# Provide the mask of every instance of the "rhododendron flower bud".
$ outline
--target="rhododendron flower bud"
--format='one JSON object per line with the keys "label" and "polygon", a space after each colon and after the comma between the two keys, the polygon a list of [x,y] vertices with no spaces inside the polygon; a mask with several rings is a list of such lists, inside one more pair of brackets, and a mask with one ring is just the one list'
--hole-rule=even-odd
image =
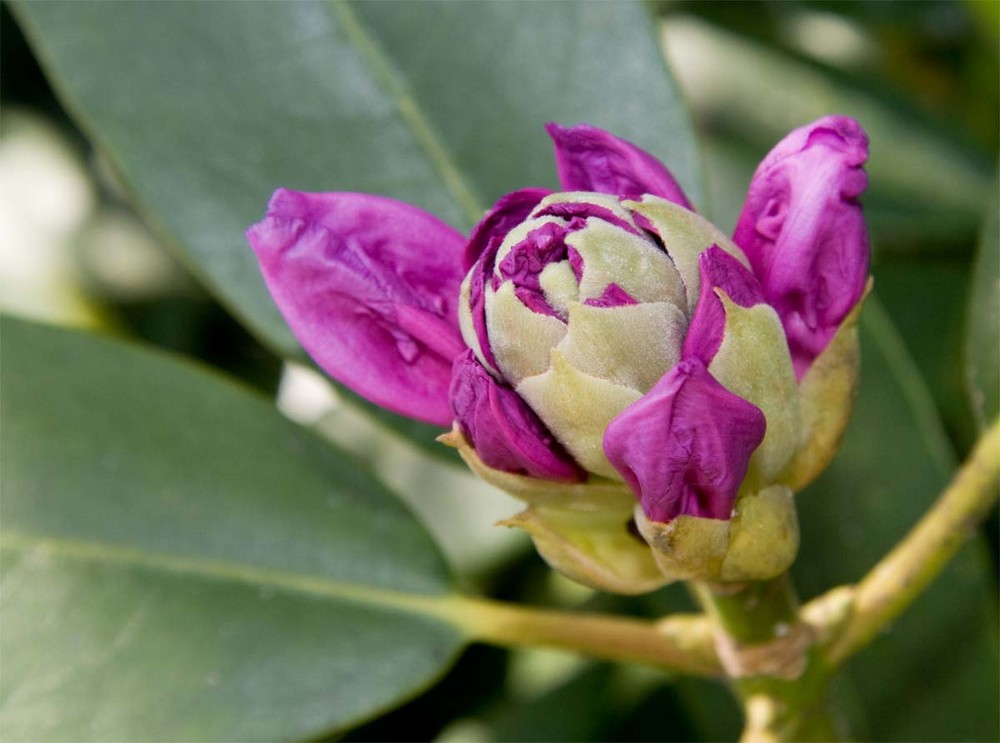
{"label": "rhododendron flower bud", "polygon": [[324,369],[360,394],[399,413],[454,428],[442,440],[457,448],[473,472],[529,503],[527,510],[505,523],[528,530],[541,554],[556,568],[584,584],[626,593],[650,590],[672,579],[741,580],[770,578],[788,568],[798,547],[798,532],[792,495],[826,467],[846,424],[857,376],[857,315],[865,289],[869,251],[858,197],[865,186],[866,137],[855,121],[829,116],[790,134],[760,165],[732,240],[697,214],[666,167],[644,150],[595,127],[549,125],[562,192],[526,189],[503,196],[464,241],[455,231],[412,206],[361,194],[276,192],[266,219],[248,232],[271,292],[302,343]]}

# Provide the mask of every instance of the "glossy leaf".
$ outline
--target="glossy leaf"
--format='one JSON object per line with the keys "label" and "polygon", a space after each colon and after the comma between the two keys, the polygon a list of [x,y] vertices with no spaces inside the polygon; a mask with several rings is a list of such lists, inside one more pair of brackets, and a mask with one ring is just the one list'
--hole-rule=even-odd
{"label": "glossy leaf", "polygon": [[1000,413],[1000,213],[995,197],[990,203],[988,214],[983,226],[972,280],[971,299],[968,310],[965,355],[967,389],[977,427],[981,430]]}
{"label": "glossy leaf", "polygon": [[[286,356],[299,351],[264,288],[242,230],[262,216],[269,195],[278,185],[305,190],[347,190],[383,194],[415,204],[466,230],[490,203],[507,191],[530,185],[556,185],[555,168],[544,122],[589,120],[662,156],[693,200],[698,198],[697,151],[680,97],[665,67],[644,6],[639,2],[431,3],[390,2],[354,4],[316,0],[290,3],[22,3],[16,9],[53,83],[85,129],[110,156],[149,215],[172,237],[194,271],[256,334]],[[411,435],[428,440],[426,428],[410,429]]]}
{"label": "glossy leaf", "polygon": [[[809,598],[837,584],[857,581],[908,532],[937,496],[956,464],[929,393],[878,300],[871,297],[862,315],[862,383],[854,414],[842,449],[827,473],[798,496],[803,551],[792,571],[802,595]],[[995,582],[982,540],[974,540],[886,634],[853,659],[838,687],[849,712],[852,736],[864,740],[932,741],[990,739],[998,726]]]}
{"label": "glossy leaf", "polygon": [[459,631],[428,614],[451,590],[443,560],[424,530],[398,502],[344,455],[282,417],[262,399],[183,362],[90,336],[7,319],[3,320],[2,576],[0,726],[10,740],[254,740],[312,736],[357,722],[419,691],[442,671],[463,643]]}

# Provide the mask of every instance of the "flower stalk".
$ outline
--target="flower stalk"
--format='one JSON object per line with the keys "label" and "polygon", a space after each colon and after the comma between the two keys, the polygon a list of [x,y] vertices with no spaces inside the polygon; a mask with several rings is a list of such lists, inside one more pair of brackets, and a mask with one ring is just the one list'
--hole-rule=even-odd
{"label": "flower stalk", "polygon": [[637,663],[654,666],[668,671],[704,676],[719,676],[723,671],[714,648],[711,623],[704,616],[677,614],[656,622],[605,615],[591,615],[510,605],[495,601],[462,597],[454,599],[446,609],[447,618],[464,629],[472,640],[508,647],[542,647],[568,650],[611,661]]}

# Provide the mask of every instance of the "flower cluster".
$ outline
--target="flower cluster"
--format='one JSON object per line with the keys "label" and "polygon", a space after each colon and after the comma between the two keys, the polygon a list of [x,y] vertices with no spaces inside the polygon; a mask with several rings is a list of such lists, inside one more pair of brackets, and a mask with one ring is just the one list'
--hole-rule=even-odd
{"label": "flower cluster", "polygon": [[265,219],[247,232],[268,287],[301,344],[330,375],[371,401],[410,417],[454,429],[442,439],[456,447],[475,472],[529,503],[528,510],[506,523],[526,528],[549,563],[577,580],[613,591],[642,592],[675,578],[734,580],[770,577],[787,568],[797,549],[797,524],[791,496],[826,467],[846,423],[857,375],[856,315],[866,287],[869,251],[859,197],[866,185],[867,138],[856,121],[828,116],[789,134],[759,165],[731,240],[695,212],[670,172],[647,152],[598,128],[549,124],[562,192],[531,188],[506,195],[484,217],[467,238],[418,208],[375,195],[276,191]]}

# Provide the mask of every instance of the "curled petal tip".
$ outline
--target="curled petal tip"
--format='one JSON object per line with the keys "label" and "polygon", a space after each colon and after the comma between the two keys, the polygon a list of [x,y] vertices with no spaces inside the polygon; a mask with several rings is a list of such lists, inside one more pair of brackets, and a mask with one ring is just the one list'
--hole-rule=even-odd
{"label": "curled petal tip", "polygon": [[720,290],[736,304],[742,307],[751,307],[764,301],[759,285],[753,274],[734,257],[717,246],[713,246],[699,255],[700,293],[683,347],[682,358],[695,357],[706,365],[710,364],[722,342],[725,326],[725,311],[716,290]]}
{"label": "curled petal tip", "polygon": [[638,198],[645,194],[656,195],[690,209],[690,204],[679,185],[665,166],[656,158],[644,150],[599,128],[583,123],[568,127],[550,121],[546,129],[554,143],[557,169],[563,189],[567,191],[592,191],[628,198]]}

